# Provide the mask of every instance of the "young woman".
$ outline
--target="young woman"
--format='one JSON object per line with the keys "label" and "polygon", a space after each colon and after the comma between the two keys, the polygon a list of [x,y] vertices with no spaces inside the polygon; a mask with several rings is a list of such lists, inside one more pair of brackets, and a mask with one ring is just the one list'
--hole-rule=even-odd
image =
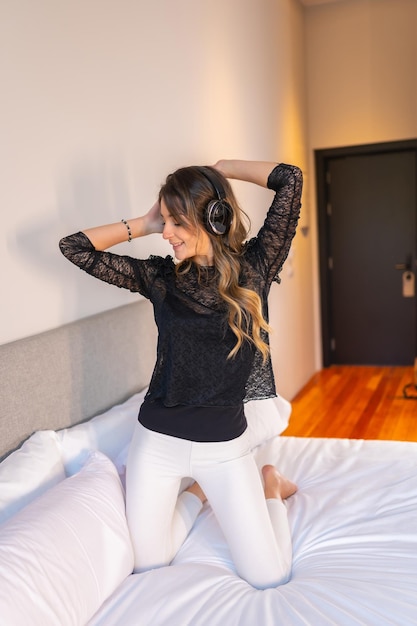
{"label": "young woman", "polygon": [[[261,477],[250,450],[243,401],[273,397],[276,393],[269,351],[267,298],[272,281],[276,281],[295,234],[299,214],[302,183],[301,171],[295,166],[256,161],[222,160],[211,167],[194,166],[181,168],[168,176],[153,207],[143,216],[83,231],[62,239],[60,249],[68,259],[97,278],[141,294],[152,301],[158,331],[158,342],[156,364],[130,448],[126,476],[127,516],[135,553],[135,571],[139,572],[169,564],[185,539],[207,498],[225,535],[238,574],[256,588],[263,589],[287,582],[291,572],[292,546],[284,499],[296,492],[296,486],[270,465],[263,467]],[[239,208],[228,179],[238,179],[273,189],[275,194],[264,223],[257,236],[248,241],[243,212]],[[116,244],[158,232],[171,244],[175,258],[154,256],[141,260],[104,251]],[[182,477],[191,477],[195,481],[190,488],[179,494]]]}

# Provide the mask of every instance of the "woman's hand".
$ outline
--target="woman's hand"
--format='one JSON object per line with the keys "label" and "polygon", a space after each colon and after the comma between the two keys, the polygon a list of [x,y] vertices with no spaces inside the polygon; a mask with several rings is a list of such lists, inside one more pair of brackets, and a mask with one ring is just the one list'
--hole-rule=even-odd
{"label": "woman's hand", "polygon": [[224,159],[218,161],[214,164],[211,166],[215,169],[225,177],[228,178],[230,177],[228,171],[227,167],[228,161]]}
{"label": "woman's hand", "polygon": [[144,222],[144,226],[146,234],[162,233],[163,229],[163,223],[160,210],[160,204],[158,199],[151,208],[143,217]]}

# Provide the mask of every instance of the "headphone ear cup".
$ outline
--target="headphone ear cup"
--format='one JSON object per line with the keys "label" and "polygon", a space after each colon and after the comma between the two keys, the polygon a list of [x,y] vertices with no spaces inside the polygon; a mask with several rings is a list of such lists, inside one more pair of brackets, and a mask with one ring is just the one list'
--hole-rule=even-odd
{"label": "headphone ear cup", "polygon": [[227,201],[221,199],[219,200],[213,200],[207,204],[205,214],[205,220],[204,220],[206,229],[209,233],[217,235],[226,235],[230,229],[233,213],[231,206]]}

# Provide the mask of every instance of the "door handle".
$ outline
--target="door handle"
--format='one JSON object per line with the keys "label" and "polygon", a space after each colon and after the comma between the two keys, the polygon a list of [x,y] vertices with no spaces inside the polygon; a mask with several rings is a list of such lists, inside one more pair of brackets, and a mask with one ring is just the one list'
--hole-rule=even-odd
{"label": "door handle", "polygon": [[397,270],[407,271],[411,271],[412,269],[412,256],[411,254],[407,254],[405,263],[401,263],[395,264],[394,268]]}

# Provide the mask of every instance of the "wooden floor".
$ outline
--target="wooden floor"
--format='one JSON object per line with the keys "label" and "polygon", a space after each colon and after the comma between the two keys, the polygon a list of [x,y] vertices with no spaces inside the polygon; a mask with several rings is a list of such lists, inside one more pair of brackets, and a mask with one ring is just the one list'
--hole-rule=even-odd
{"label": "wooden floor", "polygon": [[[292,411],[289,427],[282,435],[308,437],[326,437],[368,439],[384,439],[408,441],[417,441],[417,390],[415,386],[414,367],[335,366],[331,366],[314,375],[308,383],[292,401]],[[413,395],[416,399],[406,399],[403,394],[404,386],[410,384],[407,395]]]}

